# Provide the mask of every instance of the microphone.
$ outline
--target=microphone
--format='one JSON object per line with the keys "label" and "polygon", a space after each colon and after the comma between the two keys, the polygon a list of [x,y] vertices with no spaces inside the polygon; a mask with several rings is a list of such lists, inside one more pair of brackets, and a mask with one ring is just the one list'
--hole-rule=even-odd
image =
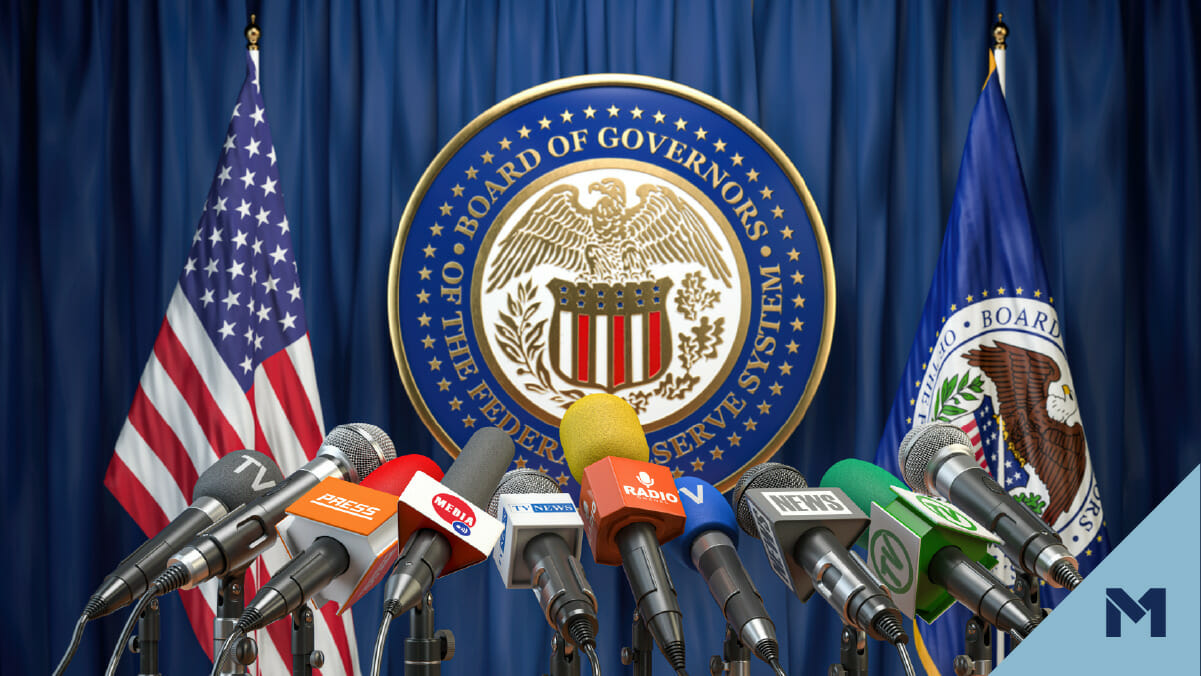
{"label": "microphone", "polygon": [[899,648],[910,639],[901,626],[901,614],[881,584],[875,580],[862,562],[847,549],[867,526],[868,518],[838,489],[810,489],[799,471],[780,463],[766,463],[750,468],[740,479],[733,492],[738,524],[744,532],[761,540],[772,568],[801,601],[807,601],[816,589],[835,609],[846,624],[865,632],[877,640],[886,640]]}
{"label": "microphone", "polygon": [[275,486],[284,478],[278,467],[268,456],[254,450],[236,450],[225,455],[201,474],[193,489],[193,502],[155,536],[144,543],[122,561],[103,581],[87,603],[77,626],[76,636],[55,673],[61,674],[74,654],[84,623],[115,611],[131,603],[143,595],[153,579],[164,571],[169,557],[198,533],[223,517],[232,510],[253,500]]}
{"label": "microphone", "polygon": [[357,483],[384,463],[395,458],[395,450],[390,438],[378,427],[363,423],[352,423],[338,426],[327,435],[315,458],[293,473],[273,490],[236,510],[194,538],[168,561],[168,569],[154,582],[158,595],[193,587],[211,578],[243,570],[275,541],[276,526],[285,515],[286,508],[327,477],[334,477]]}
{"label": "microphone", "polygon": [[110,658],[105,676],[114,675],[127,639],[132,632],[137,618],[154,597],[183,588],[191,588],[211,578],[244,571],[248,565],[275,541],[277,524],[284,518],[286,508],[326,477],[344,478],[356,483],[387,461],[396,457],[390,438],[378,427],[360,422],[338,426],[327,435],[316,457],[268,492],[234,510],[195,537],[169,559],[167,569],[153,581],[134,607]]}
{"label": "microphone", "polygon": [[846,459],[834,464],[822,478],[822,485],[841,488],[860,508],[871,513],[870,533],[863,544],[868,553],[869,567],[892,593],[892,597],[904,614],[932,622],[957,601],[994,626],[1024,640],[1041,620],[1031,614],[1028,606],[987,570],[997,561],[987,553],[987,544],[1000,540],[949,503],[897,487],[899,480],[882,467],[856,459]]}
{"label": "microphone", "polygon": [[913,428],[903,439],[899,448],[898,459],[905,481],[914,491],[928,495],[940,495],[1001,538],[1001,549],[1025,571],[1057,587],[1073,589],[1083,581],[1076,560],[1062,543],[1060,536],[1025,505],[1013,499],[976,462],[970,451],[971,443],[965,432],[953,425],[942,423],[928,423]]}
{"label": "microphone", "polygon": [[405,541],[403,553],[386,583],[384,610],[392,619],[417,606],[432,586],[434,579],[482,561],[500,537],[501,525],[477,506],[487,503],[515,454],[515,447],[510,437],[497,427],[485,427],[474,433],[440,482],[423,475],[416,475],[400,496],[398,541]]}
{"label": "microphone", "polygon": [[684,532],[685,517],[670,469],[649,462],[649,447],[635,411],[627,402],[613,395],[598,393],[580,398],[566,410],[560,424],[561,445],[571,473],[581,484],[579,509],[596,562],[608,565],[622,565],[636,599],[638,612],[659,649],[677,673],[686,670],[682,614],[660,546]]}
{"label": "microphone", "polygon": [[311,598],[317,608],[331,601],[338,604],[338,615],[342,614],[381,580],[397,559],[397,497],[393,490],[401,493],[418,471],[441,477],[441,469],[429,457],[412,454],[388,461],[358,485],[332,477],[327,478],[287,508],[287,517],[279,525],[280,536],[293,558],[277,571],[246,606],[234,629],[244,632],[254,631],[293,612]]}
{"label": "microphone", "polygon": [[570,496],[562,493],[555,480],[533,469],[517,469],[506,472],[489,504],[488,515],[500,518],[503,530],[493,554],[493,559],[507,589],[532,589],[550,625],[563,637],[588,654],[590,661],[595,661],[596,634],[598,627],[596,598],[579,563],[583,539],[583,523]]}
{"label": "microphone", "polygon": [[733,511],[718,489],[696,477],[682,477],[674,480],[686,515],[685,532],[666,547],[686,564],[701,573],[728,623],[743,644],[779,673],[782,669],[779,664],[779,646],[774,627],[761,598],[737,552],[737,522]]}
{"label": "microphone", "polygon": [[284,478],[275,462],[261,452],[250,450],[236,450],[222,457],[199,477],[193,489],[193,502],[166,527],[127,557],[103,582],[88,604],[91,618],[101,617],[131,603],[142,595],[155,577],[165,569],[169,557],[198,533],[218,521],[232,510],[252,501],[281,482]]}

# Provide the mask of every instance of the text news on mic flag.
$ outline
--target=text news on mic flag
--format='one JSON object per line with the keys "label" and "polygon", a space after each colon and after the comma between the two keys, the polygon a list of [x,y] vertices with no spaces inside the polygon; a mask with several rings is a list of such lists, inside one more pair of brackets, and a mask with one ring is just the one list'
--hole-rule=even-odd
{"label": "text news on mic flag", "polygon": [[[1086,576],[1109,550],[1100,497],[1065,352],[1062,327],[1037,241],[1005,101],[996,77],[990,76],[973,110],[949,218],[937,267],[901,380],[877,450],[876,463],[901,477],[897,452],[903,436],[916,425],[938,421],[960,426],[971,440],[975,458],[1013,498],[1024,503],[1056,530]],[[919,653],[929,673],[953,674],[953,657],[964,652],[963,630],[970,613],[957,606],[932,624],[918,623]],[[1052,608],[1068,592],[1045,585],[1041,589],[1041,605]],[[997,551],[1000,562],[994,572],[1007,585],[1016,579],[1009,561]]]}
{"label": "text news on mic flag", "polygon": [[[260,89],[257,49],[246,53],[247,74],[231,116],[213,178],[191,246],[119,437],[104,483],[147,535],[157,532],[189,504],[197,477],[226,453],[251,448],[272,457],[286,476],[314,457],[324,436],[324,426],[289,224],[285,213],[276,155]],[[318,647],[328,656],[323,674],[356,674],[352,614],[339,617],[328,607],[315,615]],[[184,605],[200,644],[211,656],[216,597],[215,581],[183,594]],[[289,628],[276,625],[258,633],[260,670],[266,674],[288,674],[291,662]],[[256,578],[261,582],[287,559],[280,547],[273,547],[248,570],[246,598],[253,596]]]}

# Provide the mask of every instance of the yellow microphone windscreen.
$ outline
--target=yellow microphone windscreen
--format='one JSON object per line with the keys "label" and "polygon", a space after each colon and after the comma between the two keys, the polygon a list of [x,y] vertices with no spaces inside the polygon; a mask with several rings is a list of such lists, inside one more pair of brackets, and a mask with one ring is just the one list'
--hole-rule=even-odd
{"label": "yellow microphone windscreen", "polygon": [[650,453],[646,438],[636,412],[625,400],[607,393],[597,393],[580,398],[566,410],[560,424],[560,442],[571,473],[577,482],[582,481],[583,469],[607,456],[615,456],[648,462]]}

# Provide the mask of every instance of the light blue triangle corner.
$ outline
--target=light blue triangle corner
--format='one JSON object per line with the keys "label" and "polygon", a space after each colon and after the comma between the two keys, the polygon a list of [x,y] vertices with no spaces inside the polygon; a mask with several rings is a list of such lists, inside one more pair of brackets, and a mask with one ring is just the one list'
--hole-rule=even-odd
{"label": "light blue triangle corner", "polygon": [[[1081,673],[1096,674],[1185,673],[1197,666],[1201,583],[1201,539],[1198,535],[1201,506],[1201,467],[1197,468],[1162,501],[1094,570],[1011,655],[1005,658],[992,673],[1002,676],[1027,676],[1035,674]],[[1151,637],[1156,614],[1162,614],[1164,637]],[[1161,597],[1157,591],[1144,597],[1153,587],[1166,590]],[[1165,599],[1161,613],[1155,598]],[[1122,607],[1141,617],[1137,622]],[[1116,629],[1120,636],[1107,636],[1107,623],[1111,634]],[[1146,599],[1147,610],[1139,603]]]}

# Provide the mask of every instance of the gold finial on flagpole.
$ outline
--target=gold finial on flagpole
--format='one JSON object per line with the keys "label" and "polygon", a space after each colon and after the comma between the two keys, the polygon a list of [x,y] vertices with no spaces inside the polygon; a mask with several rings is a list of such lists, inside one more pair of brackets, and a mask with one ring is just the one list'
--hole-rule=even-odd
{"label": "gold finial on flagpole", "polygon": [[255,51],[259,50],[258,41],[261,35],[261,30],[256,21],[256,14],[251,14],[249,23],[245,28],[244,33],[248,41],[246,46],[250,50]]}
{"label": "gold finial on flagpole", "polygon": [[1007,36],[1009,32],[1008,26],[1002,20],[1003,14],[998,12],[997,21],[993,26],[992,33],[994,40],[993,50],[1004,50],[1007,48],[1006,43]]}

